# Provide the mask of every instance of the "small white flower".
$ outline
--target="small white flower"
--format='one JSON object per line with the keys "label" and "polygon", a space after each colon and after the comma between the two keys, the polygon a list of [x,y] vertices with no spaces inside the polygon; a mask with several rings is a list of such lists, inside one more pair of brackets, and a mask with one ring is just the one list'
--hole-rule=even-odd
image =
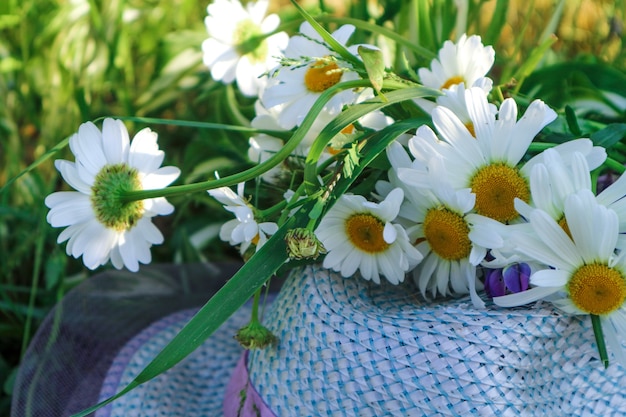
{"label": "small white flower", "polygon": [[213,79],[229,84],[236,80],[239,89],[245,96],[257,96],[267,83],[267,77],[262,76],[276,65],[275,57],[280,55],[287,44],[288,36],[285,32],[274,34],[255,44],[246,44],[251,38],[268,33],[276,29],[280,22],[279,16],[272,14],[265,17],[269,2],[265,0],[251,1],[244,8],[239,0],[216,0],[207,7],[208,15],[205,19],[205,24],[210,37],[202,43],[204,63],[210,68]]}
{"label": "small white flower", "polygon": [[510,236],[519,253],[550,267],[533,273],[530,279],[533,288],[524,292],[493,298],[497,305],[509,307],[526,304],[541,299],[547,298],[564,311],[571,314],[592,314],[600,317],[607,344],[618,361],[626,366],[626,357],[621,346],[626,340],[626,257],[616,253],[619,232],[617,214],[612,210],[599,204],[590,190],[582,189],[568,197],[565,202],[564,213],[569,230],[569,234],[547,213],[540,209],[532,209],[528,219],[534,233],[515,233]]}
{"label": "small white flower", "polygon": [[491,90],[491,80],[484,78],[495,62],[495,52],[492,46],[483,46],[480,36],[475,35],[469,36],[462,34],[457,43],[447,40],[439,52],[438,57],[431,62],[430,70],[426,68],[421,68],[417,71],[421,81],[424,86],[440,90],[444,90],[455,84],[463,83],[467,88],[474,87],[479,87],[487,91]]}
{"label": "small white flower", "polygon": [[[279,124],[286,129],[290,129],[300,124],[317,99],[324,91],[340,82],[359,79],[358,74],[349,68],[334,51],[326,45],[321,37],[311,26],[307,21],[300,26],[300,35],[292,36],[284,53],[286,58],[299,62],[298,66],[287,66],[280,68],[276,78],[280,83],[268,87],[261,96],[264,105],[269,108],[279,105],[283,105],[278,120]],[[341,111],[343,106],[355,103],[365,94],[371,97],[371,89],[367,89],[365,93],[358,93],[351,90],[342,91],[329,100],[325,107],[328,112],[335,115]],[[331,34],[340,43],[345,45],[355,29],[352,25],[344,25]]]}
{"label": "small white flower", "polygon": [[257,223],[252,207],[245,200],[243,196],[244,187],[244,183],[239,183],[237,189],[237,194],[227,187],[223,187],[212,190],[207,190],[209,194],[223,204],[225,209],[233,213],[236,218],[223,224],[220,230],[220,238],[234,246],[240,244],[240,252],[243,256],[251,244],[255,244],[257,250],[264,245],[269,236],[273,235],[278,229],[277,223],[267,222]]}
{"label": "small white flower", "polygon": [[390,223],[396,218],[404,193],[399,188],[390,192],[381,203],[373,203],[358,195],[342,195],[321,221],[315,233],[328,252],[322,266],[339,272],[345,277],[351,277],[358,269],[364,279],[380,283],[380,275],[384,275],[389,282],[397,284],[403,281],[405,274],[421,260],[422,256],[410,243],[404,229],[399,225]]}
{"label": "small white flower", "polygon": [[138,271],[139,263],[148,264],[151,260],[150,246],[163,243],[163,236],[150,220],[153,216],[171,214],[175,208],[163,198],[155,198],[122,204],[114,195],[121,190],[131,191],[164,188],[177,179],[180,173],[177,167],[160,167],[165,155],[158,147],[156,134],[147,128],[138,132],[131,143],[125,126],[120,120],[104,119],[102,132],[91,122],[82,124],[77,133],[70,138],[70,147],[76,158],[75,162],[60,160],[55,161],[55,166],[69,185],[77,191],[56,192],[46,197],[45,204],[51,209],[46,218],[53,227],[67,227],[58,237],[58,243],[68,240],[66,253],[76,258],[82,256],[86,268],[93,269],[110,261],[118,269],[125,267],[132,271]]}

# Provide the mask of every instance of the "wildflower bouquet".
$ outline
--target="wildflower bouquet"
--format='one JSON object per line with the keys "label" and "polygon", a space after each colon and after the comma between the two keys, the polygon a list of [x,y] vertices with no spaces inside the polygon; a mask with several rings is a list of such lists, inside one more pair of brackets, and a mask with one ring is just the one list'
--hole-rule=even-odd
{"label": "wildflower bouquet", "polygon": [[[429,11],[421,2],[395,2],[395,30],[363,20],[322,15],[314,17],[293,1],[302,18],[290,37],[291,23],[281,26],[277,14],[267,15],[268,1],[215,0],[208,8],[206,23],[210,36],[202,45],[204,61],[215,81],[236,85],[241,95],[255,101],[255,115],[247,127],[191,122],[195,127],[249,132],[249,170],[201,182],[170,186],[181,175],[178,167],[162,166],[164,154],[157,145],[157,134],[146,127],[131,140],[122,121],[105,118],[101,128],[88,121],[67,141],[76,161],[57,160],[55,166],[73,190],[56,192],[46,198],[49,224],[64,228],[57,241],[66,243],[67,254],[81,259],[89,270],[108,263],[134,272],[151,261],[151,247],[164,241],[152,218],[174,212],[166,197],[205,191],[234,216],[220,228],[219,237],[237,249],[246,263],[126,389],[98,406],[109,402],[176,364],[196,348],[248,299],[254,297],[252,320],[236,335],[245,348],[267,347],[278,341],[260,322],[257,312],[264,284],[280,270],[316,263],[348,280],[366,280],[378,285],[414,283],[422,299],[434,302],[467,296],[476,311],[520,306],[546,299],[563,314],[590,317],[598,355],[604,366],[626,366],[626,260],[624,256],[626,224],[626,180],[623,176],[623,123],[623,96],[602,94],[602,112],[576,100],[555,109],[542,101],[540,93],[552,93],[535,70],[556,38],[545,35],[517,70],[495,80],[489,77],[497,52],[478,35],[467,34],[467,2],[460,2],[453,19],[443,21],[444,27],[432,28],[431,44],[401,35],[402,22]],[[382,10],[378,21],[387,21]]]}

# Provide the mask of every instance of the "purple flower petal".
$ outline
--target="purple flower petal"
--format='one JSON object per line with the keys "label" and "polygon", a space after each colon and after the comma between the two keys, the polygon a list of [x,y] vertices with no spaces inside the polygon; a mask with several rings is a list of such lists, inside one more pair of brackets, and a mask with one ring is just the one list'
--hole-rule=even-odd
{"label": "purple flower petal", "polygon": [[508,267],[504,270],[503,275],[504,283],[509,291],[513,293],[517,293],[525,291],[529,288],[529,280],[531,272],[529,265],[522,263],[518,263],[520,264],[515,264]]}
{"label": "purple flower petal", "polygon": [[497,297],[505,295],[505,283],[503,279],[502,269],[494,269],[487,272],[484,285],[487,295],[491,297]]}

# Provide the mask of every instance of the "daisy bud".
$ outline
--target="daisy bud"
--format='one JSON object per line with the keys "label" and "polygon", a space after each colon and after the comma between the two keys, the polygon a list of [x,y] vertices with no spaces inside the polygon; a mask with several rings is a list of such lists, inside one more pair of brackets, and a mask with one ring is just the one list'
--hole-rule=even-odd
{"label": "daisy bud", "polygon": [[289,258],[298,260],[307,259],[317,259],[320,254],[325,254],[326,250],[323,245],[316,236],[313,231],[303,228],[296,228],[288,231],[285,237],[285,241],[287,245],[287,250]]}
{"label": "daisy bud", "polygon": [[264,348],[277,343],[277,337],[257,320],[252,320],[249,324],[240,329],[235,336],[235,338],[244,348],[249,350],[251,349]]}

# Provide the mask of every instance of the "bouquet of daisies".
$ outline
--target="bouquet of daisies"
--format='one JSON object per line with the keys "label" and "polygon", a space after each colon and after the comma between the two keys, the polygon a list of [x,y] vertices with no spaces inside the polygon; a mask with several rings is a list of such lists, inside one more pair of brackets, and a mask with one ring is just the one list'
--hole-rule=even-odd
{"label": "bouquet of daisies", "polygon": [[[319,16],[315,18],[294,2],[303,22],[288,37],[276,14],[267,15],[268,1],[215,0],[208,8],[207,27],[210,36],[202,45],[204,61],[215,81],[236,85],[242,95],[255,101],[255,116],[248,126],[204,126],[250,132],[247,154],[254,166],[242,172],[201,182],[170,186],[181,175],[178,167],[161,167],[165,153],[157,147],[157,134],[146,127],[131,140],[123,122],[106,118],[100,128],[88,121],[68,141],[76,161],[56,160],[56,167],[74,191],[54,192],[46,200],[50,225],[64,228],[57,242],[66,242],[67,254],[81,259],[90,270],[110,262],[115,267],[135,271],[151,261],[151,246],[163,242],[163,236],[151,220],[154,216],[171,214],[174,208],[165,197],[203,191],[221,203],[233,218],[222,225],[218,236],[238,250],[246,263],[238,273],[216,294],[138,379],[138,383],[180,361],[253,295],[257,306],[262,285],[280,269],[316,262],[349,278],[396,284],[412,279],[425,299],[469,295],[475,308],[482,310],[488,297],[501,307],[521,306],[544,298],[566,313],[591,316],[600,356],[608,367],[609,355],[626,365],[623,346],[626,341],[626,239],[626,181],[620,151],[623,125],[586,124],[570,106],[558,113],[512,77],[499,85],[490,76],[496,52],[477,35],[464,34],[463,11],[458,12],[453,38],[433,51],[387,28],[366,21]],[[250,324],[238,335],[246,347],[264,346],[271,341],[254,313]],[[528,77],[555,39],[547,36],[517,74],[522,80]],[[419,57],[412,67],[406,54]],[[363,42],[351,42],[356,32]]]}

